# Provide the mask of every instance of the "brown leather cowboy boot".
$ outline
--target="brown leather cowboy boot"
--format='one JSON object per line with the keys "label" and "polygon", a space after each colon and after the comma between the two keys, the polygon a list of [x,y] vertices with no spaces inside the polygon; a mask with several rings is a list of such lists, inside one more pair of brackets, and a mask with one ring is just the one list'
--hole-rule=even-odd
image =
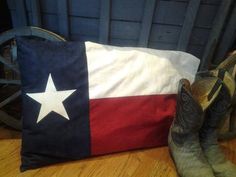
{"label": "brown leather cowboy boot", "polygon": [[201,148],[199,141],[199,130],[202,125],[204,117],[204,110],[211,104],[218,94],[221,87],[221,82],[216,78],[210,77],[196,81],[191,87],[188,80],[182,79],[179,83],[179,87],[177,99],[177,106],[176,115],[169,132],[168,145],[169,143],[169,149],[176,166],[178,172],[181,177],[214,177],[214,175],[211,167],[206,160]]}
{"label": "brown leather cowboy boot", "polygon": [[218,144],[217,137],[218,133],[217,132],[219,125],[221,125],[224,118],[232,101],[233,94],[235,89],[235,85],[234,80],[232,77],[230,81],[230,79],[229,75],[227,71],[220,70],[217,75],[218,75],[223,82],[223,84],[219,94],[216,99],[206,112],[205,119],[202,127],[200,131],[200,143],[203,150],[204,154],[206,157],[213,170],[216,177],[236,177],[236,166],[226,159]]}

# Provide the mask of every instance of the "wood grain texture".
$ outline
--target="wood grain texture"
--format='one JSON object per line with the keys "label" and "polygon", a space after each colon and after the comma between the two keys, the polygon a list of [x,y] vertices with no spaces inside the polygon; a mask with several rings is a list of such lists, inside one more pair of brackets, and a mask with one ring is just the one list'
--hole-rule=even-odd
{"label": "wood grain texture", "polygon": [[[66,2],[67,7],[60,3],[60,8],[55,4],[55,0],[40,0],[42,27],[56,33],[61,34],[72,40],[83,41],[90,41],[116,45],[121,46],[145,46],[158,49],[183,50],[188,52],[200,58],[207,57],[215,47],[215,40],[211,40],[208,36],[212,35],[212,31],[218,30],[215,24],[225,17],[224,12],[228,5],[221,6],[222,2],[224,4],[234,0],[190,0],[158,0],[154,3],[155,0],[86,0],[59,0],[58,2]],[[8,4],[12,17],[12,21],[15,27],[20,22],[16,8],[16,3],[19,3],[18,0],[8,0]],[[32,0],[24,0],[28,25],[33,25],[32,8]],[[229,46],[230,40],[225,40],[227,43],[221,46]],[[221,18],[216,17],[218,11],[222,13],[217,15]],[[210,45],[205,49],[207,42]],[[59,10],[62,14],[57,15]],[[214,23],[215,18],[219,19]],[[191,19],[186,21],[184,19]],[[190,1],[192,5],[190,7]],[[143,19],[148,19],[147,21]]]}
{"label": "wood grain texture", "polygon": [[143,14],[142,23],[139,37],[139,41],[138,46],[143,47],[147,47],[148,45],[149,38],[152,24],[154,13],[156,0],[148,0],[150,1],[146,1]]}
{"label": "wood grain texture", "polygon": [[41,13],[40,4],[39,0],[32,0],[31,2],[32,18],[32,25],[35,26],[41,27],[42,23],[41,25]]}
{"label": "wood grain texture", "polygon": [[213,60],[214,64],[218,64],[222,61],[229,51],[235,41],[236,37],[236,22],[235,24],[236,16],[236,3],[235,3],[231,14],[228,20],[227,26],[226,27],[222,36],[222,39],[219,44],[219,47],[217,48],[215,60],[214,61]]}
{"label": "wood grain texture", "polygon": [[[21,132],[17,131],[13,129],[11,129],[6,126],[1,122],[0,123],[0,142],[4,139],[10,139],[8,140],[13,139],[17,139],[21,138]],[[0,157],[1,159],[1,155]]]}
{"label": "wood grain texture", "polygon": [[103,44],[108,44],[109,35],[110,27],[110,0],[101,0],[100,13],[100,17],[99,34],[99,42]]}
{"label": "wood grain texture", "polygon": [[58,0],[57,2],[57,6],[58,22],[59,34],[63,36],[68,39],[69,39],[69,25],[68,8],[68,4],[67,0]]}
{"label": "wood grain texture", "polygon": [[[20,164],[20,148],[21,144],[20,133],[0,127],[0,176],[9,177],[43,177],[47,176],[54,177],[68,177],[66,176],[75,177],[178,177],[173,163],[170,157],[167,147],[163,147],[143,150],[132,151],[103,156],[95,157],[76,161],[57,164],[46,167],[40,168],[41,169],[30,170],[20,174],[19,168]],[[221,143],[222,150],[226,154],[227,158],[236,163],[236,140]]]}
{"label": "wood grain texture", "polygon": [[0,140],[0,176],[9,177],[26,177],[30,176],[39,177],[51,176],[56,177],[66,177],[64,176],[77,177],[79,176],[84,177],[132,177],[152,177],[156,176],[171,177],[177,177],[174,166],[169,156],[167,148],[157,148],[146,150],[142,150],[115,154],[86,159],[77,161],[64,163],[53,165],[39,169],[27,171],[23,173],[19,173],[20,157],[20,139],[14,139],[8,140]]}
{"label": "wood grain texture", "polygon": [[[56,33],[61,34],[72,40],[85,41],[89,40],[93,41],[121,46],[145,46],[160,49],[176,50],[181,32],[184,22],[189,2],[188,0],[155,0],[141,0],[104,0],[100,1],[94,0],[58,0],[68,4],[59,3],[60,8],[55,4],[55,0],[40,0],[42,27]],[[202,59],[203,52],[212,27],[212,22],[214,19],[220,4],[221,0],[201,0],[196,18],[191,35],[188,35],[187,40],[189,39],[187,50],[189,52]],[[16,0],[8,0],[9,8],[11,12],[13,24],[18,24],[18,17],[16,11]],[[33,24],[32,9],[31,9],[33,0],[25,0],[28,22],[29,26]],[[191,0],[195,2],[200,0]]]}
{"label": "wood grain texture", "polygon": [[226,1],[222,1],[222,3],[220,7],[214,20],[214,22],[208,41],[204,50],[203,57],[200,66],[200,70],[203,70],[208,69],[211,63],[211,60],[213,56],[216,49],[216,47],[218,43],[222,29],[223,29],[226,18],[230,9],[231,3],[232,5],[233,0],[224,0]]}
{"label": "wood grain texture", "polygon": [[185,19],[181,33],[179,39],[177,47],[177,50],[186,51],[189,43],[190,38],[195,21],[197,14],[200,3],[200,0],[190,0],[185,17]]}
{"label": "wood grain texture", "polygon": [[13,27],[18,27],[27,26],[28,22],[27,24],[27,16],[25,8],[25,4],[24,0],[19,0],[15,2],[16,4],[16,11],[17,17],[18,21],[17,19],[17,24],[13,24]]}

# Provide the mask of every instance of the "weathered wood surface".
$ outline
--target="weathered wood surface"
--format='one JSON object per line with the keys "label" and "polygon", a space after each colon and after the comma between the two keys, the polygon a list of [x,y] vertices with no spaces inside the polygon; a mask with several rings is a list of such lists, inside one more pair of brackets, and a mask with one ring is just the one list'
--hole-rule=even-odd
{"label": "weathered wood surface", "polygon": [[31,2],[32,18],[32,26],[36,26],[41,27],[42,24],[41,19],[41,10],[39,0],[32,0]]}
{"label": "weathered wood surface", "polygon": [[111,2],[111,0],[101,0],[100,14],[99,31],[99,42],[103,44],[107,44],[109,39],[110,25],[110,12],[111,6],[110,8],[111,4],[110,6]]}
{"label": "weathered wood surface", "polygon": [[143,15],[142,21],[141,28],[140,32],[138,45],[141,47],[147,47],[150,35],[154,13],[156,0],[148,0],[150,1],[146,1],[145,4]]}
{"label": "weathered wood surface", "polygon": [[189,44],[191,35],[194,25],[198,10],[198,9],[200,5],[200,0],[190,0],[189,4],[188,5],[182,30],[180,34],[179,40],[178,41],[177,50],[186,51],[187,51],[188,45]]}
{"label": "weathered wood surface", "polygon": [[10,80],[4,79],[0,79],[0,84],[15,84],[20,85],[21,83],[21,81],[19,80]]}
{"label": "weathered wood surface", "polygon": [[69,24],[68,7],[68,1],[66,0],[58,0],[57,6],[58,14],[58,22],[59,34],[63,36],[68,39],[69,39]]}
{"label": "weathered wood surface", "polygon": [[[20,136],[16,132],[7,130],[3,128],[0,128],[0,176],[9,177],[43,177],[47,176],[54,177],[63,177],[67,176],[72,177],[177,177],[174,165],[170,157],[167,147],[156,148],[144,150],[140,150],[120,153],[81,160],[53,165],[39,169],[32,170],[21,173],[19,172],[20,158],[20,151],[21,139],[6,139],[9,138],[19,138]],[[236,139],[231,141],[221,143],[222,150],[223,150],[227,157],[229,159],[236,163]]]}
{"label": "weathered wood surface", "polygon": [[[217,49],[216,53],[216,57],[214,59],[214,64],[217,64],[222,61],[222,59],[226,56],[236,39],[236,3],[235,3],[231,14],[228,20],[228,21],[225,31],[224,29],[224,34],[222,35],[222,39],[219,43],[219,47]],[[231,50],[230,52],[232,52]]]}
{"label": "weathered wood surface", "polygon": [[0,108],[1,108],[7,104],[14,100],[19,96],[21,95],[21,91],[20,90],[16,92],[3,101],[1,102],[0,103]]}
{"label": "weathered wood surface", "polygon": [[233,0],[226,0],[222,1],[221,5],[214,20],[214,23],[206,46],[204,50],[202,61],[200,65],[200,70],[204,70],[209,69],[208,67],[210,66],[212,58],[216,49],[220,36],[221,33],[228,14],[232,3],[233,3]]}
{"label": "weathered wood surface", "polygon": [[58,35],[50,31],[36,27],[20,27],[22,28],[17,28],[9,30],[3,33],[1,33],[0,38],[0,42],[1,46],[5,42],[9,40],[13,39],[17,36],[36,36],[45,39],[56,41],[65,41],[65,39]]}
{"label": "weathered wood surface", "polygon": [[[212,27],[212,23],[219,8],[221,0],[202,0],[200,3],[198,10],[193,9],[198,6],[192,6],[193,18],[195,13],[196,17],[193,26],[188,28],[185,21],[186,14],[188,11],[190,0],[155,0],[126,0],[104,0],[100,1],[94,0],[69,0],[67,6],[67,11],[68,15],[66,15],[66,7],[58,0],[55,4],[55,0],[40,0],[42,23],[42,27],[67,37],[68,34],[71,40],[75,40],[84,41],[89,40],[113,45],[124,46],[146,46],[151,48],[177,50],[178,41],[184,41],[183,46],[187,51],[201,58]],[[10,9],[14,26],[17,25],[16,4],[16,0],[8,0],[8,4]],[[25,7],[27,10],[29,24],[33,24],[31,4],[32,0],[25,0]],[[180,38],[181,31],[183,36]],[[188,45],[186,49],[186,41]],[[198,0],[191,0],[197,2]],[[59,10],[61,8],[64,10]]]}
{"label": "weathered wood surface", "polygon": [[27,24],[27,16],[26,12],[27,13],[26,11],[25,4],[24,0],[17,0],[15,6],[16,4],[16,14],[18,18],[18,20],[16,26],[27,26],[28,22]]}
{"label": "weathered wood surface", "polygon": [[0,117],[1,117],[0,121],[5,124],[10,126],[15,129],[19,130],[22,129],[22,125],[21,121],[12,116],[5,112],[1,110],[0,111]]}

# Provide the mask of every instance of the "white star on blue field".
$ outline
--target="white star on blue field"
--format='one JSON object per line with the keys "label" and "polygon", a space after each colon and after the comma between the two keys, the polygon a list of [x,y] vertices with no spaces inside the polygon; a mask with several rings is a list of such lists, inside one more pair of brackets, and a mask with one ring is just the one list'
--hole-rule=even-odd
{"label": "white star on blue field", "polygon": [[57,113],[65,118],[69,120],[69,117],[62,102],[70,96],[76,89],[70,90],[57,91],[55,85],[51,76],[51,74],[49,74],[49,75],[46,87],[45,92],[37,93],[27,93],[27,95],[36,101],[41,104],[41,106],[39,114],[37,119],[37,123],[44,119],[46,115],[53,111]]}

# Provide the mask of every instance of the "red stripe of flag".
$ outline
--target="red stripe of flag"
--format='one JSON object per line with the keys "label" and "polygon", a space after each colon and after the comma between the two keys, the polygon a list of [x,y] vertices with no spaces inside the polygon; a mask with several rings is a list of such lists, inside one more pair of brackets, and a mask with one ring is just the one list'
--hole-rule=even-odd
{"label": "red stripe of flag", "polygon": [[90,120],[91,142],[91,150],[92,155],[104,154],[109,153],[134,149],[150,147],[167,145],[168,131],[175,113],[176,97],[175,93],[170,95],[162,95],[140,96],[135,96],[116,98],[112,98],[94,99],[90,100]]}

